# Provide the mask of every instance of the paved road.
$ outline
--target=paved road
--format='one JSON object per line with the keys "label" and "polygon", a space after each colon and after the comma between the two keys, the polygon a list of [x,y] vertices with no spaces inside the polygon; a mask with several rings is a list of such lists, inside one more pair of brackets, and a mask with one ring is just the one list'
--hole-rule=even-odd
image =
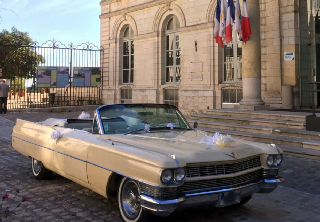
{"label": "paved road", "polygon": [[[48,117],[69,118],[78,116],[81,112],[70,112],[68,113],[9,113],[0,116],[0,198],[4,196],[6,190],[10,190],[8,199],[0,203],[0,221],[54,221],[58,222],[69,221],[121,221],[116,202],[107,200],[103,197],[73,182],[58,175],[47,181],[39,181],[34,179],[31,173],[30,160],[13,150],[10,144],[10,135],[14,120],[18,117],[32,121],[42,121]],[[245,206],[237,207],[228,207],[219,209],[209,208],[196,209],[185,211],[178,211],[168,218],[157,218],[149,221],[206,222],[241,222],[264,221],[316,222],[320,221],[320,173],[319,169],[320,161],[290,156],[285,156],[284,165],[281,170],[281,175],[285,177],[285,182],[279,186],[277,190],[270,194],[256,194]],[[6,219],[4,212],[8,206],[12,212]],[[17,208],[23,197],[27,197],[29,201],[24,202]],[[14,199],[17,188],[19,191],[18,196]]]}

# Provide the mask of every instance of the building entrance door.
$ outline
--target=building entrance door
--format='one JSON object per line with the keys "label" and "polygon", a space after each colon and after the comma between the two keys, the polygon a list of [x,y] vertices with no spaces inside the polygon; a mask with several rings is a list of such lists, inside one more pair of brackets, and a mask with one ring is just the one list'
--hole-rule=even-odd
{"label": "building entrance door", "polygon": [[312,108],[314,104],[318,109],[320,105],[320,0],[299,0],[299,16],[300,38],[300,94],[301,108]]}

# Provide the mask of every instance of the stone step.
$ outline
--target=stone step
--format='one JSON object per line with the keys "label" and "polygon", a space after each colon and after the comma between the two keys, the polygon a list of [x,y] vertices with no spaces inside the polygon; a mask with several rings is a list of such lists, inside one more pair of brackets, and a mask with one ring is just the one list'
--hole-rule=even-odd
{"label": "stone step", "polygon": [[273,127],[259,126],[251,125],[247,125],[231,123],[222,122],[218,122],[199,120],[188,119],[189,122],[192,126],[195,121],[199,122],[198,123],[199,128],[200,127],[211,128],[227,130],[237,131],[251,133],[263,134],[270,135],[276,135],[288,137],[292,137],[303,138],[313,140],[319,140],[320,142],[320,132],[309,131],[298,129],[281,128]]}
{"label": "stone step", "polygon": [[302,148],[320,151],[320,141],[318,140],[312,140],[301,138],[286,137],[282,136],[274,135],[268,135],[253,133],[244,132],[229,130],[211,128],[199,127],[197,128],[202,131],[207,132],[207,134],[211,136],[215,134],[214,133],[218,132],[222,134],[234,136],[232,137],[251,141],[271,144],[269,143],[274,143],[282,147],[282,146],[299,148],[304,149]]}
{"label": "stone step", "polygon": [[244,117],[224,116],[220,115],[204,114],[194,114],[191,116],[193,120],[194,119],[207,121],[216,122],[222,122],[239,124],[248,125],[260,126],[278,128],[300,129],[305,129],[305,122],[299,121],[280,120],[274,119],[264,119],[254,118]]}
{"label": "stone step", "polygon": [[281,120],[288,121],[298,121],[305,122],[305,117],[309,115],[311,115],[311,113],[305,112],[294,112],[274,111],[246,111],[242,110],[226,109],[214,109],[210,110],[207,110],[206,113],[208,114],[225,116],[240,117],[246,118],[265,119]]}
{"label": "stone step", "polygon": [[318,150],[309,149],[305,148],[303,149],[294,147],[282,146],[281,147],[285,154],[290,155],[306,158],[320,160],[320,151]]}

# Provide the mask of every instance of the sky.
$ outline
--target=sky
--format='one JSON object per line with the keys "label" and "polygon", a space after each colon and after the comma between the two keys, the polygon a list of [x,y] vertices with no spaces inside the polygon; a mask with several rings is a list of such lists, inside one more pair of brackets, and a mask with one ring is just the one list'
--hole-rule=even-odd
{"label": "sky", "polygon": [[0,30],[10,30],[14,25],[19,31],[28,32],[31,39],[37,41],[40,45],[49,40],[61,41],[63,44],[67,45],[71,43],[78,45],[85,43],[92,43],[99,47],[100,47],[100,21],[99,16],[101,12],[100,5],[99,6],[100,0],[0,0]]}

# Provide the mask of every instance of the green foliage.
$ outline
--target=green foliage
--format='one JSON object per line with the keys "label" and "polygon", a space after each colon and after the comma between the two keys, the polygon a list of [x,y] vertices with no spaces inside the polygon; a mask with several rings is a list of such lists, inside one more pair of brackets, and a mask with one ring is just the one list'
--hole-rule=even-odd
{"label": "green foliage", "polygon": [[11,30],[11,32],[4,29],[0,33],[0,67],[2,68],[3,78],[12,79],[17,77],[28,78],[32,78],[36,76],[36,72],[38,64],[44,62],[44,58],[36,53],[36,47],[33,46],[34,43],[27,32],[22,32],[13,27]]}
{"label": "green foliage", "polygon": [[10,33],[8,30],[4,29],[0,32],[0,44],[3,45],[17,45],[30,46],[34,44],[34,43],[27,32],[22,32],[18,30],[14,27],[13,26]]}

